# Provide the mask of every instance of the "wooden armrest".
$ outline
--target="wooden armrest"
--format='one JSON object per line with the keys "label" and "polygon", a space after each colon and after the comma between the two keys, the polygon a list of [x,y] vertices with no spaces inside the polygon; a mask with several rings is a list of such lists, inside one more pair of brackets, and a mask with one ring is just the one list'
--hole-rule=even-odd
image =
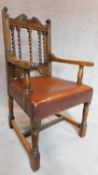
{"label": "wooden armrest", "polygon": [[15,56],[16,55],[10,54],[9,54],[7,58],[8,62],[16,66],[17,67],[22,68],[20,69],[24,69],[24,74],[23,72],[24,79],[23,79],[24,93],[27,95],[29,95],[30,91],[30,76],[29,71],[31,67],[31,65],[32,65],[30,61],[21,60],[17,60]]}
{"label": "wooden armrest", "polygon": [[92,62],[84,61],[72,60],[66,59],[58,58],[51,54],[49,60],[50,61],[62,63],[72,64],[80,66],[79,67],[79,68],[77,76],[77,83],[82,83],[83,75],[83,70],[84,66],[88,66],[89,67],[94,65],[94,63]]}
{"label": "wooden armrest", "polygon": [[18,60],[15,56],[16,55],[11,55],[13,54],[9,55],[7,61],[8,59],[8,62],[16,66],[25,70],[37,70],[37,69],[39,65],[38,64],[31,61],[22,60]]}
{"label": "wooden armrest", "polygon": [[8,59],[8,62],[20,68],[28,70],[30,69],[31,65],[30,61],[21,60],[15,59],[17,58],[13,55],[9,55],[7,61]]}
{"label": "wooden armrest", "polygon": [[58,62],[60,63],[73,64],[81,66],[89,66],[89,67],[94,65],[94,63],[93,62],[83,61],[74,60],[66,59],[58,58],[54,56],[50,56],[49,61]]}

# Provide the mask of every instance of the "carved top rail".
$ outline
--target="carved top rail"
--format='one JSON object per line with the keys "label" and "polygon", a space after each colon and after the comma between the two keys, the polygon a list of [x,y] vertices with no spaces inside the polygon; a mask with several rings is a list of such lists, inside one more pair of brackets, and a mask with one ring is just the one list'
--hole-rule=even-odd
{"label": "carved top rail", "polygon": [[13,27],[20,28],[26,28],[30,30],[36,30],[44,32],[48,32],[46,31],[48,30],[46,25],[44,25],[40,22],[38,18],[34,17],[33,17],[30,19],[29,20],[25,14],[22,14],[17,17],[15,18],[10,18],[10,27],[13,28]]}

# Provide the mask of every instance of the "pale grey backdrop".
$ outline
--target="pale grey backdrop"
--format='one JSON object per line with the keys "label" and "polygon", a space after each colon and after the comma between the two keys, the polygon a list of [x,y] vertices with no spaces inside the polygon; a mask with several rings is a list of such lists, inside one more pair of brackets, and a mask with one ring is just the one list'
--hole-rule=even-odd
{"label": "pale grey backdrop", "polygon": [[[96,65],[92,68],[85,68],[85,72],[84,83],[86,83],[94,88],[94,94],[93,99],[90,110],[88,124],[91,127],[89,133],[89,137],[95,132],[95,136],[98,136],[97,132],[98,122],[97,112],[98,108],[97,100],[98,96],[97,88],[98,84],[98,53],[98,1],[96,0],[57,0],[59,1],[53,0],[13,0],[14,1],[6,0],[0,0],[0,10],[5,6],[9,7],[9,12],[12,17],[16,16],[22,13],[26,13],[29,17],[36,16],[44,23],[45,19],[50,18],[52,21],[52,50],[55,55],[62,57],[67,57],[75,59],[93,61]],[[7,100],[6,85],[6,81],[4,53],[3,39],[2,26],[2,18],[0,12],[0,113],[1,113],[0,117],[2,122],[1,121],[1,125],[4,119],[6,124],[7,111]],[[54,70],[53,75],[73,80],[75,80],[76,76],[77,67],[67,65],[53,64]],[[70,171],[78,175],[82,170],[84,174],[94,174],[98,173],[98,168],[97,170],[95,166],[93,171],[90,170],[92,162],[83,169],[80,165],[80,171],[78,172],[73,164],[74,162],[74,158],[67,170],[66,171],[65,165],[61,174],[67,173],[65,174],[71,175]],[[81,105],[80,107],[69,110],[69,114],[80,118],[81,110]],[[55,174],[56,168],[56,164],[50,172],[46,165],[46,172],[44,168],[42,174],[48,175],[48,173]],[[61,170],[57,165],[57,169],[56,174],[60,174]],[[11,174],[11,163],[9,166],[9,174]],[[93,139],[90,141],[98,145],[98,140],[96,143]],[[5,175],[4,167],[2,165],[2,171]],[[26,170],[23,173],[20,165],[21,172],[26,175]],[[59,157],[61,158],[60,162],[64,161],[64,156],[63,158]],[[15,103],[18,112],[19,114],[19,108]],[[48,165],[51,167],[51,163],[55,162],[56,161],[52,162]],[[88,144],[86,148],[87,151],[89,144]],[[15,173],[14,169],[12,174],[16,174]],[[57,158],[57,163],[58,165],[59,161]],[[75,136],[72,136],[73,141]],[[82,151],[82,144],[80,147]],[[98,153],[97,155],[97,162],[98,160]],[[67,134],[67,140],[68,138],[68,132]],[[51,152],[53,151],[51,148],[50,154]],[[89,156],[87,160],[89,162]],[[90,173],[86,173],[87,170]],[[47,140],[47,135],[45,139]],[[71,150],[66,150],[69,152]],[[14,134],[12,137],[14,138]],[[78,158],[76,162],[78,162]],[[43,160],[43,164],[45,163]],[[43,138],[44,141],[44,135]],[[4,137],[1,138],[4,139]],[[85,159],[82,160],[85,161]],[[28,167],[29,170],[29,164]],[[85,151],[85,146],[84,149]],[[45,164],[44,167],[45,169]],[[89,138],[88,141],[89,142]],[[18,169],[18,165],[17,168]]]}

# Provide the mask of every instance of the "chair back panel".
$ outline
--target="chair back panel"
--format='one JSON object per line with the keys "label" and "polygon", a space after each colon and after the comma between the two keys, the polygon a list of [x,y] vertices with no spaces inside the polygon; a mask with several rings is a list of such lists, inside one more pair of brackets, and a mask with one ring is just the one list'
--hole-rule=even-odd
{"label": "chair back panel", "polygon": [[[11,52],[16,55],[17,58],[20,59],[28,59],[31,61],[33,61],[39,63],[46,63],[47,61],[47,56],[48,58],[47,51],[47,44],[48,26],[46,25],[42,25],[40,21],[35,17],[28,19],[26,15],[22,14],[23,15],[20,15],[16,18],[12,19],[11,17],[10,20],[10,27],[11,45]],[[27,50],[27,54],[26,52]]]}
{"label": "chair back panel", "polygon": [[20,59],[27,60],[35,64],[39,67],[39,65],[47,65],[48,69],[48,74],[51,74],[51,63],[48,61],[49,55],[51,52],[51,24],[50,20],[46,20],[46,22],[44,26],[36,17],[32,17],[30,20],[25,14],[22,14],[15,18],[11,18],[7,12],[9,10],[6,8],[4,8],[2,12],[3,20],[4,38],[5,44],[5,48],[6,62],[9,53],[15,55],[16,59]]}

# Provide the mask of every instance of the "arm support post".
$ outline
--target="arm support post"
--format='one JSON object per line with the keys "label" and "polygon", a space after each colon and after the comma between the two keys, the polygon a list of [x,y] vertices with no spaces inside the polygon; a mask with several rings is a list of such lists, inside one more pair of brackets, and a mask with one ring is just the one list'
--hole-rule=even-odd
{"label": "arm support post", "polygon": [[82,83],[83,75],[83,66],[79,66],[79,68],[77,78],[77,83]]}
{"label": "arm support post", "polygon": [[66,59],[58,58],[53,55],[50,55],[50,56],[49,60],[53,62],[63,63],[67,64],[78,65],[79,67],[78,73],[77,76],[77,83],[82,83],[83,76],[83,72],[84,66],[90,67],[94,65],[94,63],[93,62],[83,61],[74,60]]}
{"label": "arm support post", "polygon": [[26,96],[27,95],[29,95],[30,91],[30,77],[29,72],[25,70],[24,73],[23,83]]}

